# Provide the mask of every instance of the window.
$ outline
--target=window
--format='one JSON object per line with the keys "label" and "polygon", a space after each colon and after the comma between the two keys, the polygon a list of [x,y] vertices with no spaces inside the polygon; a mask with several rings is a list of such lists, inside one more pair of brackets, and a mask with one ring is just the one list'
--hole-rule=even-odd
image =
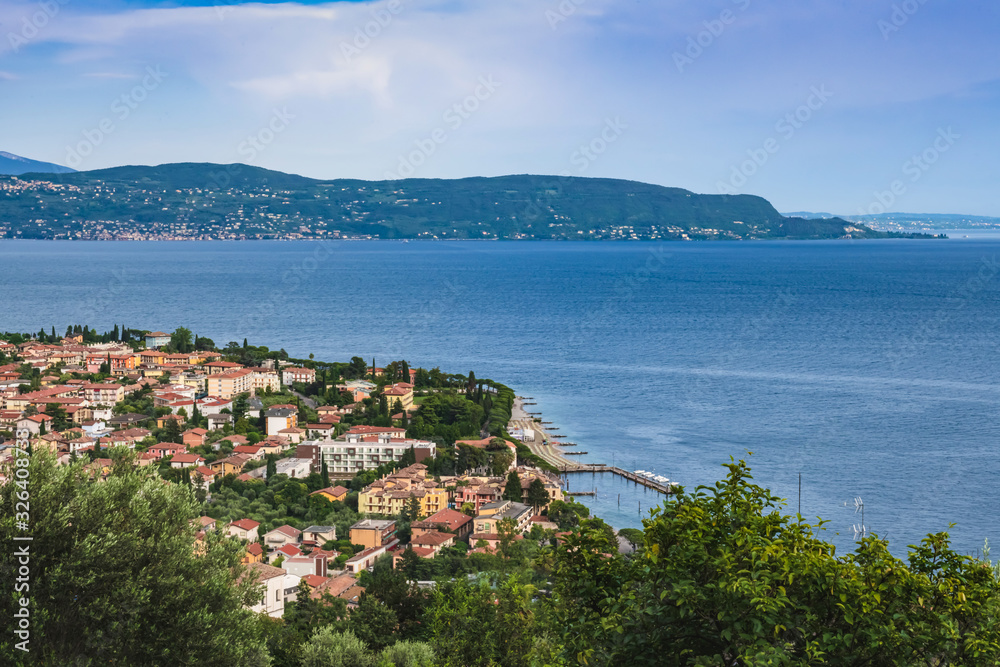
{"label": "window", "polygon": [[280,601],[280,589],[279,591],[275,591],[275,602]]}

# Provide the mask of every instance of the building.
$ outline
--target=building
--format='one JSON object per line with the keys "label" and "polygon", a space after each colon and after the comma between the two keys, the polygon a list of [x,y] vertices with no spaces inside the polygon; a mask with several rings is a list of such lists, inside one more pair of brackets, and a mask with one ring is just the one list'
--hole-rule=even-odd
{"label": "building", "polygon": [[233,455],[226,458],[215,461],[209,464],[209,468],[218,474],[224,475],[231,474],[237,474],[241,472],[250,459],[241,455]]}
{"label": "building", "polygon": [[385,554],[393,547],[398,544],[398,540],[394,540],[381,546],[367,549],[359,553],[348,559],[345,563],[345,570],[355,575],[364,570],[370,569],[374,564],[377,559]]}
{"label": "building", "polygon": [[406,383],[399,383],[387,386],[383,389],[383,395],[386,397],[390,411],[394,410],[395,401],[400,401],[403,410],[406,411],[411,409],[413,405],[413,385]]}
{"label": "building", "polygon": [[250,542],[256,542],[258,539],[258,533],[259,523],[250,519],[242,519],[230,523],[228,527],[229,534],[240,539],[246,540]]}
{"label": "building", "polygon": [[231,399],[241,393],[253,393],[253,385],[252,371],[244,368],[222,373],[208,375],[206,381],[208,394],[220,398]]}
{"label": "building", "polygon": [[171,339],[171,335],[167,333],[159,331],[155,331],[145,335],[145,344],[148,349],[156,349],[169,344]]}
{"label": "building", "polygon": [[386,463],[401,461],[404,456],[412,450],[418,463],[436,454],[436,444],[428,441],[392,437],[390,433],[386,432],[371,436],[365,436],[349,433],[335,440],[308,440],[298,445],[296,452],[297,457],[311,458],[316,469],[322,468],[322,461],[326,461],[328,472],[333,476],[343,479],[349,479],[361,471],[376,468]]}
{"label": "building", "polygon": [[299,530],[289,525],[283,525],[264,534],[264,543],[271,549],[276,549],[288,544],[292,544],[297,545],[301,540],[302,531]]}
{"label": "building", "polygon": [[170,463],[170,468],[179,468],[198,467],[204,465],[205,459],[198,454],[182,452],[174,455]]}
{"label": "building", "polygon": [[173,456],[177,454],[186,452],[187,448],[183,444],[175,443],[169,443],[165,442],[150,446],[147,451],[149,453],[155,455],[156,459],[160,460],[168,456]]}
{"label": "building", "polygon": [[474,526],[471,538],[474,542],[481,538],[490,539],[482,536],[489,534],[495,535],[499,533],[497,526],[502,519],[513,519],[515,526],[515,532],[519,534],[523,533],[530,528],[532,517],[534,513],[531,507],[524,504],[506,500],[484,505],[474,519]]}
{"label": "building", "polygon": [[293,428],[297,426],[298,418],[298,412],[295,408],[281,407],[272,407],[266,411],[266,428],[268,436],[278,435],[284,430]]}
{"label": "building", "polygon": [[302,543],[321,546],[330,541],[336,541],[336,530],[335,526],[322,526],[314,525],[308,527],[302,531]]}
{"label": "building", "polygon": [[284,474],[291,478],[301,479],[307,477],[311,474],[311,459],[289,458],[277,460],[275,464],[276,474]]}
{"label": "building", "polygon": [[327,560],[325,556],[319,554],[315,555],[309,554],[288,558],[283,561],[281,567],[287,572],[301,577],[312,575],[323,577],[327,576],[328,569]]}
{"label": "building", "polygon": [[383,478],[366,487],[359,495],[359,511],[363,514],[373,514],[387,516],[395,516],[402,512],[411,498],[416,498],[420,505],[420,516],[424,517],[434,514],[447,507],[448,493],[446,489],[439,487],[433,478],[429,478],[426,473],[426,466],[418,463],[402,469]]}
{"label": "building", "polygon": [[248,566],[244,576],[252,577],[256,582],[264,584],[265,588],[262,599],[256,604],[249,606],[252,611],[266,614],[274,618],[279,618],[283,616],[284,611],[286,583],[285,578],[287,574],[285,570],[259,562],[251,562]]}
{"label": "building", "polygon": [[310,494],[311,495],[319,495],[332,502],[336,501],[341,502],[345,501],[349,491],[346,487],[338,486],[321,489]]}
{"label": "building", "polygon": [[394,541],[393,537],[396,530],[396,524],[394,520],[387,520],[365,519],[351,526],[350,531],[350,543],[363,546],[369,549],[382,546]]}
{"label": "building", "polygon": [[313,384],[316,380],[316,374],[315,370],[311,369],[293,366],[282,369],[282,382],[286,385],[291,385],[296,383]]}
{"label": "building", "polygon": [[430,550],[435,554],[442,549],[454,545],[456,539],[456,535],[448,533],[444,533],[432,530],[432,531],[425,532],[418,536],[414,536],[411,540],[412,547],[422,547]]}
{"label": "building", "polygon": [[410,523],[413,537],[418,537],[428,532],[446,532],[452,534],[459,540],[467,540],[472,533],[473,519],[464,513],[451,509],[446,508],[422,520]]}

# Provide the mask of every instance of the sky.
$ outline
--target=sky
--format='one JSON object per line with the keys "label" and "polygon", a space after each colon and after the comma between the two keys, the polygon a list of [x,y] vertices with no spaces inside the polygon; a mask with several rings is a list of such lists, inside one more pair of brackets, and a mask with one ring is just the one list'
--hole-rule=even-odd
{"label": "sky", "polygon": [[82,169],[176,162],[244,163],[317,178],[450,178],[530,173],[630,179],[709,193],[749,193],[766,197],[781,211],[818,211],[852,215],[890,211],[1000,216],[997,151],[1000,135],[1000,2],[926,0],[770,0],[382,0],[377,2],[225,3],[100,0],[4,0],[0,7],[0,150]]}

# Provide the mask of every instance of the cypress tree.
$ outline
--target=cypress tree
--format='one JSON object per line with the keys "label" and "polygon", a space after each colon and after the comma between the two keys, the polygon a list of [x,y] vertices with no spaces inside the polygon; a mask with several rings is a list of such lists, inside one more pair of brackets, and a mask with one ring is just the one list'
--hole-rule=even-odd
{"label": "cypress tree", "polygon": [[330,479],[329,475],[328,466],[325,458],[322,462],[321,472],[322,488],[328,488],[330,485]]}

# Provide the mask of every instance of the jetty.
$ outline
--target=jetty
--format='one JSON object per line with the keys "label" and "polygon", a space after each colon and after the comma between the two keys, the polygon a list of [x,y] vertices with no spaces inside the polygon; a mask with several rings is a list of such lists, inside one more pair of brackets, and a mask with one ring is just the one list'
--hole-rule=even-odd
{"label": "jetty", "polygon": [[581,491],[579,492],[564,492],[563,496],[596,496],[596,491]]}
{"label": "jetty", "polygon": [[585,455],[589,453],[585,451],[574,451],[572,452],[565,452],[564,455]]}
{"label": "jetty", "polygon": [[567,466],[560,468],[560,473],[565,474],[591,473],[593,474],[609,472],[618,475],[628,480],[667,495],[673,493],[673,483],[664,484],[615,466],[611,466],[603,464],[588,464],[590,465],[571,466]]}

